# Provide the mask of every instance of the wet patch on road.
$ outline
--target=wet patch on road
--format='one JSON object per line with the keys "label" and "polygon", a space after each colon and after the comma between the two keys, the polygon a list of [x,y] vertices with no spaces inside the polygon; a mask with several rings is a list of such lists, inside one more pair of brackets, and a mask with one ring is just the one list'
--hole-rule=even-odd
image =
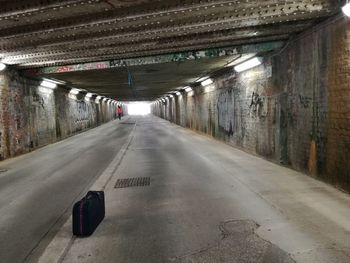
{"label": "wet patch on road", "polygon": [[233,263],[253,262],[266,263],[295,263],[295,261],[284,251],[275,245],[259,237],[254,231],[260,226],[251,220],[229,220],[231,221],[226,221],[220,224],[219,228],[223,239],[215,245],[206,248],[188,255],[171,259],[170,262],[193,263],[197,262],[206,263],[213,263],[220,262],[224,263],[228,262]]}

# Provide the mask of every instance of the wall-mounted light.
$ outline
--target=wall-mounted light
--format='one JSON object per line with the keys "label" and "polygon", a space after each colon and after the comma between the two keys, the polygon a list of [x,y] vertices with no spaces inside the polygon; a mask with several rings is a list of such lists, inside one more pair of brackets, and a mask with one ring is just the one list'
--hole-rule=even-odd
{"label": "wall-mounted light", "polygon": [[185,91],[188,92],[190,92],[194,90],[192,88],[188,86],[189,87],[185,87]]}
{"label": "wall-mounted light", "polygon": [[93,95],[93,93],[88,93],[84,96],[87,98],[91,98]]}
{"label": "wall-mounted light", "polygon": [[263,60],[261,57],[256,57],[251,59],[250,59],[234,67],[235,71],[238,72],[242,72],[247,70],[253,68],[262,64]]}
{"label": "wall-mounted light", "polygon": [[181,91],[180,93],[179,91],[175,93],[177,96],[181,96]]}
{"label": "wall-mounted light", "polygon": [[347,2],[342,8],[343,13],[347,16],[350,17],[350,4],[347,0]]}
{"label": "wall-mounted light", "polygon": [[197,80],[196,82],[199,83],[204,81],[208,79],[210,77],[206,76],[204,77],[203,77]]}
{"label": "wall-mounted light", "polygon": [[40,86],[51,89],[53,89],[57,88],[57,84],[49,80],[45,79],[41,82]]}
{"label": "wall-mounted light", "polygon": [[6,64],[0,62],[0,71],[2,71],[7,67]]}
{"label": "wall-mounted light", "polygon": [[81,92],[80,91],[79,89],[72,88],[74,89],[71,89],[69,93],[73,95],[77,95]]}
{"label": "wall-mounted light", "polygon": [[174,99],[174,96],[170,94],[170,95],[167,96],[172,99],[173,97]]}
{"label": "wall-mounted light", "polygon": [[213,84],[213,83],[212,79],[209,78],[201,82],[201,84],[203,87]]}

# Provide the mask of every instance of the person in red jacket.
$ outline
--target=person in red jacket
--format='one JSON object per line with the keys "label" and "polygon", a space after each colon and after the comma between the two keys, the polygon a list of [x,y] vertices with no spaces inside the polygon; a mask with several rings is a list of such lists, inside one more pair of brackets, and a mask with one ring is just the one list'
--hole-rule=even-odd
{"label": "person in red jacket", "polygon": [[117,110],[116,109],[117,113],[119,119],[120,121],[123,114],[123,111],[120,105],[118,105]]}

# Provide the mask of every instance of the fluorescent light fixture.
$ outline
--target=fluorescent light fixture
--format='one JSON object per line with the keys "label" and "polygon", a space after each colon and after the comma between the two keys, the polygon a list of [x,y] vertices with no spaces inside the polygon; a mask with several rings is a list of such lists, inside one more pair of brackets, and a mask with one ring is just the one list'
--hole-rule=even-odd
{"label": "fluorescent light fixture", "polygon": [[105,98],[102,98],[104,99],[101,101],[105,102],[109,99]]}
{"label": "fluorescent light fixture", "polygon": [[206,76],[204,77],[203,77],[197,80],[196,82],[199,82],[197,83],[202,82],[208,79],[210,77]]}
{"label": "fluorescent light fixture", "polygon": [[250,59],[234,67],[235,71],[240,72],[242,72],[255,67],[261,65],[263,60],[261,57],[257,57]]}
{"label": "fluorescent light fixture", "polygon": [[67,83],[64,81],[59,80],[55,79],[45,79],[43,80],[47,80],[56,84],[60,84],[63,85]]}
{"label": "fluorescent light fixture", "polygon": [[173,98],[175,97],[172,95],[168,95],[168,97]]}
{"label": "fluorescent light fixture", "polygon": [[85,98],[91,98],[93,95],[93,93],[87,93],[85,96]]}
{"label": "fluorescent light fixture", "polygon": [[81,90],[77,89],[74,88],[70,90],[70,94],[76,95],[80,93],[80,91]]}
{"label": "fluorescent light fixture", "polygon": [[189,87],[185,87],[185,91],[188,92],[190,92],[194,90],[192,88],[188,86]]}
{"label": "fluorescent light fixture", "polygon": [[209,78],[201,82],[201,84],[203,87],[206,86],[213,84],[213,83],[212,79]]}
{"label": "fluorescent light fixture", "polygon": [[6,64],[0,62],[0,71],[2,71],[6,68]]}
{"label": "fluorescent light fixture", "polygon": [[176,92],[177,97],[178,96],[181,96],[181,92]]}
{"label": "fluorescent light fixture", "polygon": [[102,96],[98,96],[97,95],[96,100],[101,100]]}
{"label": "fluorescent light fixture", "polygon": [[225,66],[229,67],[234,66],[241,64],[241,63],[246,61],[252,58],[256,57],[257,54],[255,53],[247,53],[249,54],[241,55],[237,58],[233,59],[234,60],[230,62],[230,63]]}
{"label": "fluorescent light fixture", "polygon": [[348,1],[342,8],[343,13],[347,16],[350,17],[350,4]]}
{"label": "fluorescent light fixture", "polygon": [[48,80],[44,79],[41,83],[40,86],[47,88],[54,89],[57,87],[57,84]]}

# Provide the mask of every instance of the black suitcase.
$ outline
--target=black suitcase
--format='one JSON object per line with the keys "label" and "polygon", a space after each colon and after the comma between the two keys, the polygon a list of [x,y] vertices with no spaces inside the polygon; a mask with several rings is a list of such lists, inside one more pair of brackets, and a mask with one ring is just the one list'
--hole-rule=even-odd
{"label": "black suitcase", "polygon": [[105,208],[104,191],[89,191],[84,198],[74,204],[73,211],[73,235],[80,236],[87,236],[91,235],[100,223],[105,217]]}

